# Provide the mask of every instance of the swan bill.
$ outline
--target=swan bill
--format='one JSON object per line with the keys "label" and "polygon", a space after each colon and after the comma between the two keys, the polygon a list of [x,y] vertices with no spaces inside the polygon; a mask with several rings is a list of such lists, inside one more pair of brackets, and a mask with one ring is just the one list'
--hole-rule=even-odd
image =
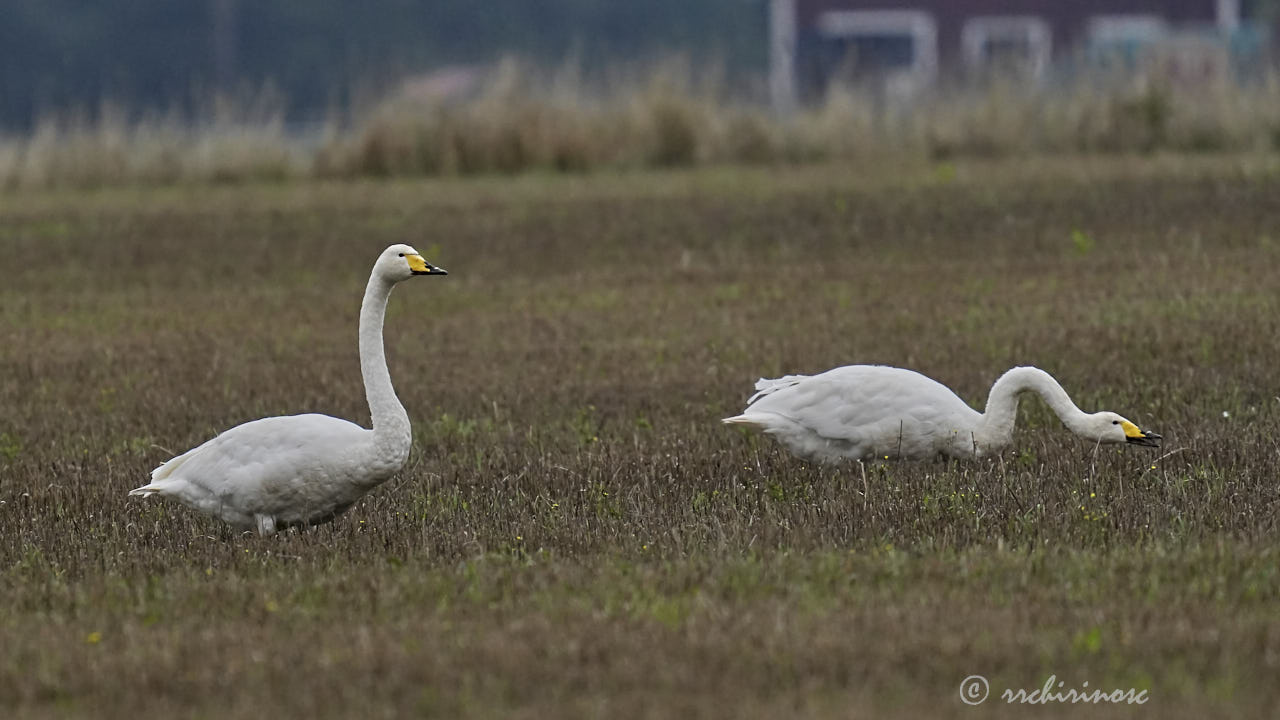
{"label": "swan bill", "polygon": [[406,259],[413,275],[447,275],[448,273],[444,269],[432,265],[419,255],[406,255]]}
{"label": "swan bill", "polygon": [[1145,430],[1142,437],[1127,437],[1126,442],[1129,444],[1150,447],[1160,447],[1160,443],[1162,436]]}
{"label": "swan bill", "polygon": [[1127,443],[1137,445],[1149,447],[1159,447],[1162,436],[1153,432],[1141,430],[1138,426],[1128,421],[1123,421],[1122,424],[1126,437]]}

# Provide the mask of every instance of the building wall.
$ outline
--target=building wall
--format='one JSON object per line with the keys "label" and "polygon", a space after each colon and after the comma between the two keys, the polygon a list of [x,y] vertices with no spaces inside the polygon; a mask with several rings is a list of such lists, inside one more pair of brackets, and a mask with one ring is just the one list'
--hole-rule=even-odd
{"label": "building wall", "polygon": [[960,56],[961,29],[965,20],[975,16],[1010,15],[1034,15],[1042,18],[1050,24],[1055,52],[1077,46],[1083,39],[1089,17],[1100,15],[1156,15],[1164,18],[1172,25],[1195,23],[1218,23],[1219,0],[877,0],[794,0],[796,27],[802,32],[807,28],[812,28],[821,14],[828,11],[885,9],[926,11],[932,14],[938,26],[938,53],[944,64]]}
{"label": "building wall", "polygon": [[801,99],[810,99],[825,86],[821,78],[830,64],[830,58],[814,57],[815,48],[829,44],[828,36],[818,31],[819,20],[826,12],[859,10],[878,11],[923,11],[932,19],[930,33],[936,32],[930,51],[931,74],[949,75],[962,67],[964,54],[963,31],[967,20],[977,17],[1035,17],[1047,24],[1050,55],[1058,57],[1085,44],[1091,19],[1098,16],[1156,16],[1172,28],[1200,25],[1234,30],[1239,22],[1241,0],[771,0],[771,88],[775,107],[786,112]]}

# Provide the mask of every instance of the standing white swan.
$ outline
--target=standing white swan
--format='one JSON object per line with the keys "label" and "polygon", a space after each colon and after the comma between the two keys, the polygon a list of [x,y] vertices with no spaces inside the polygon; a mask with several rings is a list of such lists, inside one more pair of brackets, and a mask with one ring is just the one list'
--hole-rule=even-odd
{"label": "standing white swan", "polygon": [[759,380],[743,414],[722,420],[725,424],[743,424],[773,435],[797,456],[823,462],[878,457],[924,459],[944,455],[963,459],[993,455],[1011,443],[1020,393],[1028,390],[1040,395],[1070,431],[1096,443],[1126,443],[1157,447],[1162,436],[1141,430],[1134,423],[1112,412],[1085,413],[1078,408],[1055,380],[1045,371],[1032,367],[1014,367],[999,378],[990,390],[985,413],[974,411],[947,387],[915,371],[885,366],[857,365],[837,368],[814,376],[796,375]]}
{"label": "standing white swan", "polygon": [[199,446],[162,464],[152,472],[151,482],[128,493],[144,497],[156,494],[173,498],[194,509],[219,518],[240,529],[255,529],[264,536],[290,526],[319,524],[333,519],[352,505],[360,497],[399,470],[407,460],[411,445],[411,429],[407,413],[397,398],[387,369],[382,336],[386,305],[394,285],[415,275],[447,275],[444,270],[430,265],[409,245],[393,245],[381,253],[373,268],[362,303],[359,322],[359,346],[361,369],[372,418],[372,430],[321,413],[259,419],[234,427]]}

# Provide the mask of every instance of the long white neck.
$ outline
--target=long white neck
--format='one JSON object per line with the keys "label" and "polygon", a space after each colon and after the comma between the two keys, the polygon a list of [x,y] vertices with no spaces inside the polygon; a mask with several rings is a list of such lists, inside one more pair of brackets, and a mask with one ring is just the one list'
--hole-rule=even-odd
{"label": "long white neck", "polygon": [[410,424],[406,411],[397,398],[390,377],[384,352],[383,329],[386,306],[394,284],[375,273],[371,275],[362,304],[359,323],[359,345],[361,369],[371,416],[375,452],[382,459],[393,461],[398,458],[397,468],[407,458],[411,444]]}
{"label": "long white neck", "polygon": [[1057,381],[1045,371],[1032,367],[1016,367],[1008,371],[997,380],[990,391],[984,414],[975,433],[975,440],[981,448],[989,451],[1007,446],[1011,441],[1017,414],[1020,392],[1031,391],[1038,394],[1063,422],[1066,427],[1076,433],[1083,433],[1085,420],[1088,416],[1075,405]]}

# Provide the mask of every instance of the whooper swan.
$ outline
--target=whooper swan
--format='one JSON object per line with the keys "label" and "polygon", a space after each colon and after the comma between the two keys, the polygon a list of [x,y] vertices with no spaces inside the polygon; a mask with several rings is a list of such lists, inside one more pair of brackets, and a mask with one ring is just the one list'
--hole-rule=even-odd
{"label": "whooper swan", "polygon": [[162,464],[151,473],[151,483],[131,491],[129,495],[171,497],[192,508],[218,518],[240,529],[255,529],[262,535],[271,535],[280,529],[328,522],[354,504],[360,497],[398,471],[408,459],[411,445],[410,421],[393,388],[386,363],[382,336],[385,310],[394,285],[415,275],[447,275],[444,270],[431,265],[409,245],[393,245],[381,253],[373,268],[362,303],[359,322],[359,346],[361,369],[372,418],[372,430],[321,413],[259,419],[234,427],[199,446]]}
{"label": "whooper swan", "polygon": [[727,424],[742,424],[773,435],[795,455],[820,462],[876,458],[927,459],[942,455],[965,459],[994,455],[1011,443],[1020,393],[1028,390],[1040,395],[1071,432],[1096,443],[1123,443],[1159,447],[1160,435],[1142,430],[1132,422],[1112,412],[1084,413],[1073,403],[1063,388],[1045,371],[1032,367],[1015,367],[999,378],[990,390],[985,413],[974,411],[947,387],[917,372],[888,366],[858,365],[835,368],[815,376],[795,375],[759,380],[743,414],[722,420]]}

